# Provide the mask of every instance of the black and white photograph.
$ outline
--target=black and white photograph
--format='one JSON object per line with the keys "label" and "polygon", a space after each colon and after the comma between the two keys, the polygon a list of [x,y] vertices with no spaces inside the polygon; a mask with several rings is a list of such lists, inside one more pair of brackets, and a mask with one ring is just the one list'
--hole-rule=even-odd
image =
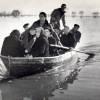
{"label": "black and white photograph", "polygon": [[98,0],[0,0],[0,100],[100,100],[100,1]]}

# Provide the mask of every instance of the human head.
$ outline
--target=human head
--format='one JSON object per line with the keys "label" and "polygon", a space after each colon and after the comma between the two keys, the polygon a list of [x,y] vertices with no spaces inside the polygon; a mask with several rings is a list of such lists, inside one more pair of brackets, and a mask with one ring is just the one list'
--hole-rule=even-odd
{"label": "human head", "polygon": [[42,33],[43,29],[42,27],[38,27],[34,30],[37,30],[35,31],[36,33],[36,37],[39,38],[41,33]]}
{"label": "human head", "polygon": [[18,39],[20,38],[20,34],[19,30],[16,29],[14,30],[10,33],[11,38],[12,37],[14,37]]}
{"label": "human head", "polygon": [[65,26],[63,30],[64,34],[68,34],[69,31],[69,27],[67,26]]}
{"label": "human head", "polygon": [[66,7],[66,4],[62,4],[61,7],[62,11],[65,11]]}
{"label": "human head", "polygon": [[47,14],[44,12],[40,12],[39,16],[40,20],[41,22],[42,20],[42,22],[46,20]]}
{"label": "human head", "polygon": [[36,35],[36,30],[34,29],[30,29],[29,32],[31,35]]}
{"label": "human head", "polygon": [[74,24],[74,29],[73,27],[74,31],[79,31],[77,30],[81,27],[77,24]]}
{"label": "human head", "polygon": [[50,32],[51,34],[50,29],[46,28],[45,28],[44,30],[44,34],[47,38],[50,37]]}
{"label": "human head", "polygon": [[26,31],[28,29],[29,23],[27,23],[23,25],[23,27]]}

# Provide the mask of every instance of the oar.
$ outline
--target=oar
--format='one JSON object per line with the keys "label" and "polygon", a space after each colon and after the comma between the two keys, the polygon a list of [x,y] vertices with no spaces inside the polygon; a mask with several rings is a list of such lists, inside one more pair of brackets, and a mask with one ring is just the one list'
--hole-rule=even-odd
{"label": "oar", "polygon": [[80,51],[73,49],[72,48],[63,46],[50,44],[51,47],[59,48],[60,49],[69,50],[70,49],[77,52],[87,54],[92,57],[95,55],[95,54],[87,52]]}
{"label": "oar", "polygon": [[50,24],[50,26],[53,33],[54,31],[54,34],[56,39],[59,44],[59,45],[63,45],[62,44],[58,35],[55,31],[52,24]]}

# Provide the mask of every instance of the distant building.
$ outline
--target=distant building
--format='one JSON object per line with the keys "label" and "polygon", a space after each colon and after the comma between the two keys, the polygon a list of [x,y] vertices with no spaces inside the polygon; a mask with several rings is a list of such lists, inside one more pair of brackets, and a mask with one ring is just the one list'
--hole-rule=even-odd
{"label": "distant building", "polygon": [[98,17],[99,16],[99,12],[92,12],[92,16],[94,17]]}
{"label": "distant building", "polygon": [[84,11],[79,11],[79,16],[82,17],[84,16]]}
{"label": "distant building", "polygon": [[76,12],[72,11],[71,15],[72,17],[76,17]]}
{"label": "distant building", "polygon": [[13,10],[11,14],[12,16],[16,17],[20,15],[20,11],[18,10]]}

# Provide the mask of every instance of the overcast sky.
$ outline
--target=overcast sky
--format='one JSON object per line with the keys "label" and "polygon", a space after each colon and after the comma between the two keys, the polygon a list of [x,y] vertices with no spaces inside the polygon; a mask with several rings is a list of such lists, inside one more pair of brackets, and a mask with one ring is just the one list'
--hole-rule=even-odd
{"label": "overcast sky", "polygon": [[66,3],[68,5],[68,9],[69,11],[74,10],[78,11],[77,10],[91,11],[95,10],[95,11],[99,10],[100,12],[100,1],[98,0],[0,0],[0,11],[10,11],[14,9],[19,9],[24,13],[31,13],[31,14],[40,12],[41,11],[51,12],[53,9],[59,7],[62,3]]}

